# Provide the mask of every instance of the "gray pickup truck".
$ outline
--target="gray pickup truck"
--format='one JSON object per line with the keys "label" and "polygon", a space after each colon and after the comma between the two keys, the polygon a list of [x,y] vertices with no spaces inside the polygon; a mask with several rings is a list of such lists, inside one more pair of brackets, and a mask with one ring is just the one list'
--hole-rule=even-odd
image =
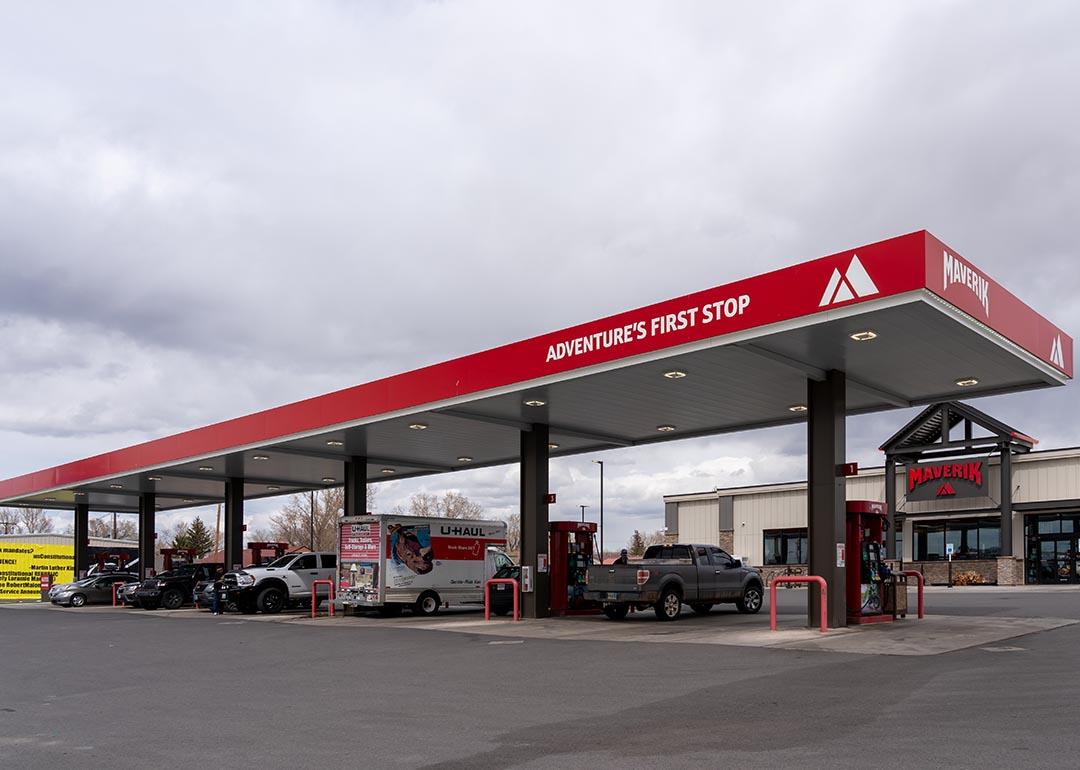
{"label": "gray pickup truck", "polygon": [[664,621],[674,620],[680,615],[682,604],[687,603],[698,614],[708,613],[715,603],[734,602],[741,613],[756,613],[761,608],[763,599],[763,581],[760,573],[713,545],[651,545],[645,552],[642,560],[623,565],[618,564],[591,566],[588,571],[588,583],[585,598],[601,602],[604,614],[611,619],[624,619],[632,607],[639,609],[654,608],[658,619]]}

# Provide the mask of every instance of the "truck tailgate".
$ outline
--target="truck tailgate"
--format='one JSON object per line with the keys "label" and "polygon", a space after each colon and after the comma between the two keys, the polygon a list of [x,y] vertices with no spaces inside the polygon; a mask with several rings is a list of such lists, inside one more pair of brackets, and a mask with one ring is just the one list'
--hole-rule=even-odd
{"label": "truck tailgate", "polygon": [[638,591],[637,576],[638,569],[637,565],[599,565],[589,567],[587,590],[601,592],[617,592]]}

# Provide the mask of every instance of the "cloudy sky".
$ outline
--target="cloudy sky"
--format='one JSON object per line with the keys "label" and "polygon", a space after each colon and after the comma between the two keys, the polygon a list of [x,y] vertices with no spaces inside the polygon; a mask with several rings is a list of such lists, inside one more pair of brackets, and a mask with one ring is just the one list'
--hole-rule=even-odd
{"label": "cloudy sky", "polygon": [[[1068,331],[1080,331],[1075,224],[1080,188],[1079,4],[998,2],[751,4],[685,3],[261,2],[4,4],[0,13],[0,477],[6,477],[379,377],[920,228],[929,229]],[[798,478],[804,473],[805,431],[787,428],[605,453],[609,543],[662,525],[662,494]],[[1072,387],[976,402],[1052,447],[1080,444],[1077,389]],[[516,467],[379,485],[382,511],[416,492],[456,488],[500,515],[517,508]],[[552,462],[559,517],[597,503],[596,467],[584,457]],[[897,411],[849,421],[849,459],[880,464],[875,447],[912,413]],[[262,504],[252,515],[258,527],[273,508]]]}

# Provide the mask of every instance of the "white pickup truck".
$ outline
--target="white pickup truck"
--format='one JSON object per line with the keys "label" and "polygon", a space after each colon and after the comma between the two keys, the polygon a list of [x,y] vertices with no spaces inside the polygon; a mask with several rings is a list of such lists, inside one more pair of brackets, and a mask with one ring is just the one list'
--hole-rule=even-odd
{"label": "white pickup truck", "polygon": [[[337,557],[335,553],[316,553],[289,553],[262,567],[251,567],[225,574],[223,581],[224,585],[223,603],[234,603],[241,612],[252,613],[259,611],[269,614],[276,613],[291,605],[310,605],[313,582],[317,580],[331,580],[336,573]],[[318,598],[328,598],[329,586],[319,586]]]}

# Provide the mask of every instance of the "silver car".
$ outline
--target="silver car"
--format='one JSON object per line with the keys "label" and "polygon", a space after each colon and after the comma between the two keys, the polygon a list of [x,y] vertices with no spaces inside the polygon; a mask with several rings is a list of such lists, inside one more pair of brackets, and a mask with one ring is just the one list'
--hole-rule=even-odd
{"label": "silver car", "polygon": [[138,575],[127,573],[107,573],[55,587],[55,593],[51,589],[49,595],[53,604],[64,606],[80,607],[88,604],[111,604],[113,600],[113,585],[118,582],[126,584],[137,583],[139,579]]}

